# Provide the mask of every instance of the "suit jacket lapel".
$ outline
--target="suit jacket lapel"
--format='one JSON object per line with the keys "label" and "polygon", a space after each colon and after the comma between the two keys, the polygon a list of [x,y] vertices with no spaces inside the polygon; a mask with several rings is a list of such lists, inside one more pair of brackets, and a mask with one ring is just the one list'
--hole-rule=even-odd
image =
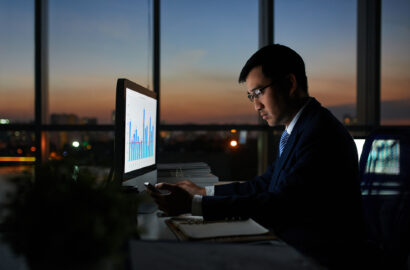
{"label": "suit jacket lapel", "polygon": [[314,108],[320,106],[320,104],[315,98],[311,98],[310,103],[306,107],[302,113],[291,134],[288,141],[282,154],[278,159],[276,164],[274,173],[272,177],[272,181],[274,184],[272,188],[278,184],[278,177],[290,155],[294,150],[296,144],[301,134],[301,132],[304,128],[306,123],[306,119],[308,116],[311,110],[314,110]]}

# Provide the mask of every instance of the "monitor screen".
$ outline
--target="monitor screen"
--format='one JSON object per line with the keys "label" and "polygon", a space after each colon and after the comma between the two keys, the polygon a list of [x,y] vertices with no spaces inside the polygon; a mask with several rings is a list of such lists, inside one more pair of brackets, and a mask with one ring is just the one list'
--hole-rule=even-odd
{"label": "monitor screen", "polygon": [[140,93],[130,88],[126,88],[125,120],[126,125],[125,126],[124,173],[128,173],[134,170],[137,170],[155,164],[156,156],[155,150],[156,148],[156,114],[157,100],[153,98]]}
{"label": "monitor screen", "polygon": [[115,123],[115,168],[114,172],[115,178],[121,182],[143,174],[156,169],[156,154],[157,122],[157,102],[156,93],[126,79],[118,79],[117,84],[116,100]]}

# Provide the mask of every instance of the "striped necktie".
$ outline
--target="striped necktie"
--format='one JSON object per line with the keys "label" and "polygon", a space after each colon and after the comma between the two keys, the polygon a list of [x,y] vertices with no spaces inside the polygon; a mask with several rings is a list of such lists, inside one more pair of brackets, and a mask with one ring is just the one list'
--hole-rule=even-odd
{"label": "striped necktie", "polygon": [[280,157],[286,145],[288,139],[290,135],[287,133],[286,128],[282,134],[280,141],[279,147],[280,153],[279,155]]}

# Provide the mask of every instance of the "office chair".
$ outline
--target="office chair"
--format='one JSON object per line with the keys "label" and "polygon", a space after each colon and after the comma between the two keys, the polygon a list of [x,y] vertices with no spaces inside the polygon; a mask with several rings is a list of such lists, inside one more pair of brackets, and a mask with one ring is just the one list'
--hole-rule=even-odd
{"label": "office chair", "polygon": [[377,246],[382,255],[380,259],[384,269],[407,269],[407,261],[410,249],[410,199],[409,195],[410,187],[410,129],[389,129],[381,128],[373,133],[366,139],[360,159],[360,171],[361,187],[366,225],[367,236],[370,241]]}

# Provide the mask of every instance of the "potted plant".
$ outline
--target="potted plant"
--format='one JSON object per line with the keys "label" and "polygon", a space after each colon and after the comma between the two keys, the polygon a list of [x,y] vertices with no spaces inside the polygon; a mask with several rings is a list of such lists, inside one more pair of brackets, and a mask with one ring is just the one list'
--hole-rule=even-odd
{"label": "potted plant", "polygon": [[123,261],[125,243],[132,237],[137,237],[137,209],[138,201],[134,194],[126,194],[121,191],[120,185],[109,181],[99,181],[96,177],[86,170],[78,171],[73,163],[55,161],[36,168],[35,177],[27,173],[11,180],[16,190],[9,194],[5,203],[1,209],[3,218],[2,223],[3,241],[9,244],[14,252],[25,256],[31,269],[88,269],[108,264],[117,265]]}

